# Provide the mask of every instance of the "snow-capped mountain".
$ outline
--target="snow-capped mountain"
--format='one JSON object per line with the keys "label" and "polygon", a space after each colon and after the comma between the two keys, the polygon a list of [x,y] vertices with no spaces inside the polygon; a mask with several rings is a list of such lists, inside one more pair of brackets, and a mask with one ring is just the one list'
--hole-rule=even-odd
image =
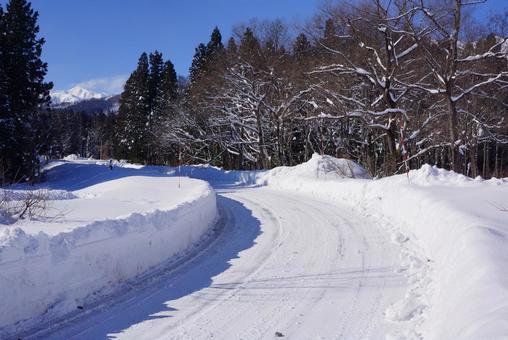
{"label": "snow-capped mountain", "polygon": [[77,86],[65,91],[57,91],[51,92],[52,103],[54,106],[63,107],[78,103],[84,101],[95,99],[103,99],[109,96],[105,94],[93,92],[78,86]]}

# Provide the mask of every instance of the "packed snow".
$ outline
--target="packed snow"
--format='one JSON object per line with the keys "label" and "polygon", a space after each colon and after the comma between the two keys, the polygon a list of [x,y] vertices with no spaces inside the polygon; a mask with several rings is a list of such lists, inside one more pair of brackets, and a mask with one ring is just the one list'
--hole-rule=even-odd
{"label": "packed snow", "polygon": [[[28,336],[59,339],[74,338],[151,338],[186,339],[235,338],[256,339],[282,336],[293,338],[482,339],[501,338],[508,333],[508,270],[508,179],[474,179],[429,165],[402,175],[373,180],[363,168],[352,161],[315,154],[308,162],[294,167],[281,167],[266,171],[227,171],[211,166],[147,167],[115,162],[114,170],[109,170],[108,163],[81,159],[75,156],[50,164],[47,183],[39,189],[51,192],[53,206],[67,212],[62,220],[21,222],[5,227],[0,244],[16,245],[0,253],[0,284],[10,289],[1,291],[8,307],[0,318],[4,326],[18,320],[44,314],[32,323],[44,325],[90,301],[90,292],[108,293],[117,282],[133,279],[137,287],[110,300],[107,306],[91,304],[87,313],[74,313],[68,322],[59,322],[51,327],[41,326]],[[206,248],[179,267],[157,273],[149,282],[136,280],[137,276],[199,242],[204,236]],[[209,232],[216,218],[215,195],[207,184],[196,179],[208,181],[218,193],[219,221],[213,239]],[[9,188],[10,199],[22,199],[22,188]],[[39,289],[27,289],[36,283],[47,289],[42,297]],[[70,286],[68,277],[76,278],[80,284]],[[183,237],[182,230],[191,234]]]}
{"label": "packed snow", "polygon": [[[48,174],[49,181],[36,190],[47,192],[48,207],[44,213],[32,220],[20,219],[14,223],[0,226],[0,299],[2,306],[0,313],[0,334],[12,334],[33,324],[58,317],[84,306],[113,291],[116,286],[145,272],[151,268],[176,258],[207,237],[215,223],[217,214],[214,192],[206,182],[187,178],[168,177],[164,168],[148,167],[127,167],[115,166],[110,170],[107,162],[75,160],[50,163]],[[29,190],[18,189],[6,191],[11,201],[22,200]]]}

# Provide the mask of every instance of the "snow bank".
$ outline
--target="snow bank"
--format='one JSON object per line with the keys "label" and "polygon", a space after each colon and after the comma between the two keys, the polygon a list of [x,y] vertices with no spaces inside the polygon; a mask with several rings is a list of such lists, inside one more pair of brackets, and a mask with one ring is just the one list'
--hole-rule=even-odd
{"label": "snow bank", "polygon": [[215,185],[228,185],[232,186],[245,185],[245,186],[254,185],[258,182],[260,176],[267,171],[262,170],[258,171],[245,171],[233,170],[227,171],[217,167],[206,165],[202,165],[198,166],[184,166],[171,168],[167,171],[169,175],[180,176],[184,176],[192,178],[201,179],[209,182]]}
{"label": "snow bank", "polygon": [[350,160],[344,159],[338,159],[330,156],[314,154],[308,162],[292,167],[277,167],[260,176],[261,182],[265,181],[263,179],[276,178],[278,182],[286,178],[291,178],[328,180],[332,181],[347,178],[370,179],[371,177],[366,170],[356,163]]}
{"label": "snow bank", "polygon": [[[141,274],[151,268],[178,256],[207,236],[215,222],[217,215],[215,194],[208,184],[199,180],[141,176],[128,176],[99,182],[74,192],[76,199],[54,201],[60,207],[71,207],[63,220],[51,223],[18,221],[14,226],[5,226],[0,229],[0,338],[39,322],[51,320],[64,314],[76,310],[114,290],[117,285]],[[95,181],[100,174],[119,177],[129,174],[96,168]],[[69,164],[65,163],[55,172],[64,173]],[[85,173],[91,170],[88,166],[80,169]],[[76,177],[87,177],[75,172]],[[49,232],[53,227],[58,232]],[[63,177],[60,183],[67,183]],[[179,182],[181,189],[176,189]]]}
{"label": "snow bank", "polygon": [[[406,175],[393,176],[379,180],[356,180],[330,174],[321,174],[328,169],[332,169],[337,161],[332,158],[314,155],[310,162],[293,168],[274,169],[261,176],[259,182],[275,189],[292,190],[308,193],[345,204],[362,213],[377,218],[380,224],[388,227],[393,234],[394,242],[398,242],[404,251],[402,270],[407,272],[410,288],[405,299],[392,306],[386,313],[388,320],[407,323],[412,329],[411,333],[397,335],[401,337],[435,339],[489,339],[504,337],[508,332],[508,237],[508,211],[503,211],[508,205],[508,181],[500,179],[485,181],[478,179],[471,179],[455,173],[427,165]],[[412,242],[421,248],[421,254],[416,246],[407,246]]]}

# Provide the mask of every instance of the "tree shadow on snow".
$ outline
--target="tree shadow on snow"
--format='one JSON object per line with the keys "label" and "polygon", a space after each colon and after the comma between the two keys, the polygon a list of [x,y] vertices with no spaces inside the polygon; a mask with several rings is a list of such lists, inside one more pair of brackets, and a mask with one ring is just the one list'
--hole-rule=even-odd
{"label": "tree shadow on snow", "polygon": [[79,163],[62,161],[61,163],[47,170],[44,174],[45,180],[41,183],[34,187],[23,184],[14,185],[9,188],[13,189],[24,190],[31,190],[35,188],[40,188],[71,191],[80,190],[94,185],[122,178],[133,176],[164,177],[174,177],[179,176],[208,181],[215,188],[220,189],[224,188],[251,187],[255,186],[255,179],[256,171],[224,171],[220,169],[209,167],[197,167],[187,166],[180,169],[175,167],[163,166],[148,166],[130,167],[114,166],[111,171],[106,161],[99,161],[95,164],[91,163]]}
{"label": "tree shadow on snow", "polygon": [[[167,268],[152,275],[152,283],[140,282],[137,287],[108,302],[103,302],[93,310],[88,311],[85,317],[67,321],[63,329],[48,338],[55,339],[69,338],[78,339],[110,339],[115,338],[128,328],[137,324],[153,320],[170,318],[182,313],[186,317],[186,311],[177,309],[173,304],[175,300],[193,294],[198,298],[209,299],[218,298],[210,296],[211,292],[221,293],[214,290],[198,293],[213,285],[213,277],[225,271],[231,267],[231,260],[239,257],[241,251],[251,248],[255,243],[255,239],[261,234],[260,221],[251,214],[253,213],[240,202],[218,195],[218,204],[222,211],[223,230],[210,247],[176,268]],[[175,325],[169,325],[168,331]]]}
{"label": "tree shadow on snow", "polygon": [[45,172],[46,181],[42,182],[39,186],[44,188],[51,189],[73,191],[83,189],[98,184],[121,178],[133,176],[167,177],[169,168],[164,166],[144,166],[137,168],[131,168],[114,166],[112,171],[106,163],[102,164],[82,164],[69,162],[54,167]]}

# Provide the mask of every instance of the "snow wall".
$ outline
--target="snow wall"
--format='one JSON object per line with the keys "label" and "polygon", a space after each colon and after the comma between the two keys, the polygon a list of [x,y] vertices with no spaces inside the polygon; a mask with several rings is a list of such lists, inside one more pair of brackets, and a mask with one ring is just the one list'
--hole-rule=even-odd
{"label": "snow wall", "polygon": [[[404,237],[398,237],[400,242],[405,242],[406,237],[416,241],[427,258],[422,260],[431,267],[430,278],[417,277],[406,297],[391,313],[393,319],[397,319],[396,314],[402,314],[397,321],[408,322],[416,315],[422,321],[408,338],[441,339],[485,339],[504,338],[508,333],[508,213],[490,206],[487,201],[506,200],[508,196],[508,183],[507,179],[474,180],[455,173],[427,165],[406,175],[399,175],[373,181],[344,178],[335,168],[351,169],[357,178],[368,178],[367,174],[357,166],[352,166],[348,161],[315,154],[309,162],[293,167],[276,168],[261,175],[257,183],[275,189],[301,192],[344,204],[365,215],[370,215],[379,220],[381,225],[386,221],[400,229]],[[427,297],[420,289],[422,285],[426,285]],[[428,265],[417,262],[416,267]],[[479,213],[489,210],[484,216]]]}
{"label": "snow wall", "polygon": [[19,321],[31,319],[30,323],[36,324],[82,308],[86,301],[94,300],[94,296],[102,296],[113,290],[116,285],[135,277],[158,265],[177,257],[206,236],[216,222],[217,212],[215,192],[204,183],[201,195],[170,210],[157,210],[146,213],[135,213],[119,219],[98,221],[91,224],[52,236],[42,233],[33,236],[25,233],[21,228],[6,230],[0,233],[0,336],[16,333]]}

